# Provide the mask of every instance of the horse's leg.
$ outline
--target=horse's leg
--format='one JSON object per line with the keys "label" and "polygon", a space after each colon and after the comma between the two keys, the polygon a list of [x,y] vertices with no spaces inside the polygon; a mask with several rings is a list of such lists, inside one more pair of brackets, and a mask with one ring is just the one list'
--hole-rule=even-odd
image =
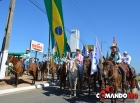
{"label": "horse's leg", "polygon": [[41,77],[42,83],[44,80],[44,73],[45,72],[41,71]]}
{"label": "horse's leg", "polygon": [[74,97],[76,97],[76,88],[77,82],[74,82]]}
{"label": "horse's leg", "polygon": [[89,90],[88,93],[89,91],[88,95],[90,96],[90,78],[89,76],[89,81],[88,86]]}
{"label": "horse's leg", "polygon": [[70,95],[70,99],[72,97],[72,93],[73,91],[72,90],[73,86],[71,78],[69,78],[70,84],[70,89],[71,91]]}
{"label": "horse's leg", "polygon": [[53,71],[52,73],[52,82],[54,82],[54,77],[55,73]]}
{"label": "horse's leg", "polygon": [[16,73],[17,77],[16,78],[16,86],[15,84],[16,88],[18,84],[19,73]]}

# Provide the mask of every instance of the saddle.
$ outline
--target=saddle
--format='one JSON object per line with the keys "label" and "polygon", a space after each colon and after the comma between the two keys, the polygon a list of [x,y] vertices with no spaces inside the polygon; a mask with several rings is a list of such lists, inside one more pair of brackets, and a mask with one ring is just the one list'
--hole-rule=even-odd
{"label": "saddle", "polygon": [[130,77],[131,76],[131,72],[130,69],[132,69],[133,74],[136,75],[135,69],[132,67],[133,68],[129,68],[129,66],[125,63],[124,62],[122,66],[124,67],[124,68],[127,75],[125,76]]}

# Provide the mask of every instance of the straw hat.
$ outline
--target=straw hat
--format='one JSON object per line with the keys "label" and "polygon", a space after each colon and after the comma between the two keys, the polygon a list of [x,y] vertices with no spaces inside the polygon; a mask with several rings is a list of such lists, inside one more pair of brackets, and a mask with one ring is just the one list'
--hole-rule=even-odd
{"label": "straw hat", "polygon": [[128,54],[126,50],[124,53],[124,54]]}
{"label": "straw hat", "polygon": [[93,48],[90,48],[89,51],[93,51]]}
{"label": "straw hat", "polygon": [[115,48],[117,48],[117,46],[110,46],[110,49]]}
{"label": "straw hat", "polygon": [[77,51],[81,51],[78,47],[76,50]]}
{"label": "straw hat", "polygon": [[43,56],[47,56],[48,55],[44,53]]}

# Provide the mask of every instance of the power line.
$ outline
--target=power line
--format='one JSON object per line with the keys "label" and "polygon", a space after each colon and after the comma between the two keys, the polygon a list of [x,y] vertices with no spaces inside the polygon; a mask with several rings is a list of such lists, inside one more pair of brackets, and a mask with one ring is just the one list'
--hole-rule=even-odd
{"label": "power line", "polygon": [[[78,11],[77,14],[79,14],[82,17],[85,22],[86,23],[89,25],[90,28],[92,29],[95,28],[95,31],[96,31],[96,27],[90,18],[88,16],[85,12],[81,7],[79,4],[76,0],[74,2],[71,0],[72,2],[69,2],[69,4],[73,6],[73,8],[75,8],[76,11]],[[100,35],[98,32],[96,32],[102,38],[103,38],[102,35]],[[78,5],[80,9],[78,9],[78,7],[76,6],[76,4]],[[76,1],[77,3],[75,3]],[[87,18],[89,18],[87,19]],[[67,0],[68,1],[68,0]],[[73,2],[73,3],[72,2]],[[72,3],[72,4],[71,3]]]}
{"label": "power line", "polygon": [[[53,21],[59,24],[61,23],[58,21],[50,15],[48,14],[42,9],[40,4],[35,0],[33,0],[37,2],[35,4],[32,0],[28,0],[33,4],[40,10],[47,15],[47,16],[52,18],[52,20],[55,20]],[[75,36],[73,34],[74,37],[78,39],[81,43],[85,44],[85,42],[84,42]],[[71,31],[65,27],[64,28],[67,32],[71,33]],[[39,5],[40,5],[40,6],[39,7]]]}

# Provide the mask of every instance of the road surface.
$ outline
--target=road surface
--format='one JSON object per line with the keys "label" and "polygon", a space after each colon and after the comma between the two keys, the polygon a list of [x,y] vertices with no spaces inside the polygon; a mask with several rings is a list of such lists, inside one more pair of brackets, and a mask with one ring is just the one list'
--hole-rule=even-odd
{"label": "road surface", "polygon": [[[62,89],[62,91],[60,91],[59,86],[52,86],[50,87],[46,87],[42,89],[37,89],[31,90],[18,92],[10,94],[7,94],[0,96],[0,103],[110,103],[110,101],[111,100],[107,99],[106,100],[102,102],[98,102],[98,100],[94,94],[94,92],[92,92],[90,97],[88,97],[88,92],[87,90],[83,90],[85,91],[81,94],[79,94],[78,93],[77,98],[69,98],[69,96],[70,92],[68,88],[66,88],[65,93]],[[131,100],[127,99],[126,101],[128,101],[125,103],[136,103],[140,103],[140,102],[138,102],[138,99],[134,101],[135,100]],[[121,103],[121,100],[120,100],[116,103]]]}

